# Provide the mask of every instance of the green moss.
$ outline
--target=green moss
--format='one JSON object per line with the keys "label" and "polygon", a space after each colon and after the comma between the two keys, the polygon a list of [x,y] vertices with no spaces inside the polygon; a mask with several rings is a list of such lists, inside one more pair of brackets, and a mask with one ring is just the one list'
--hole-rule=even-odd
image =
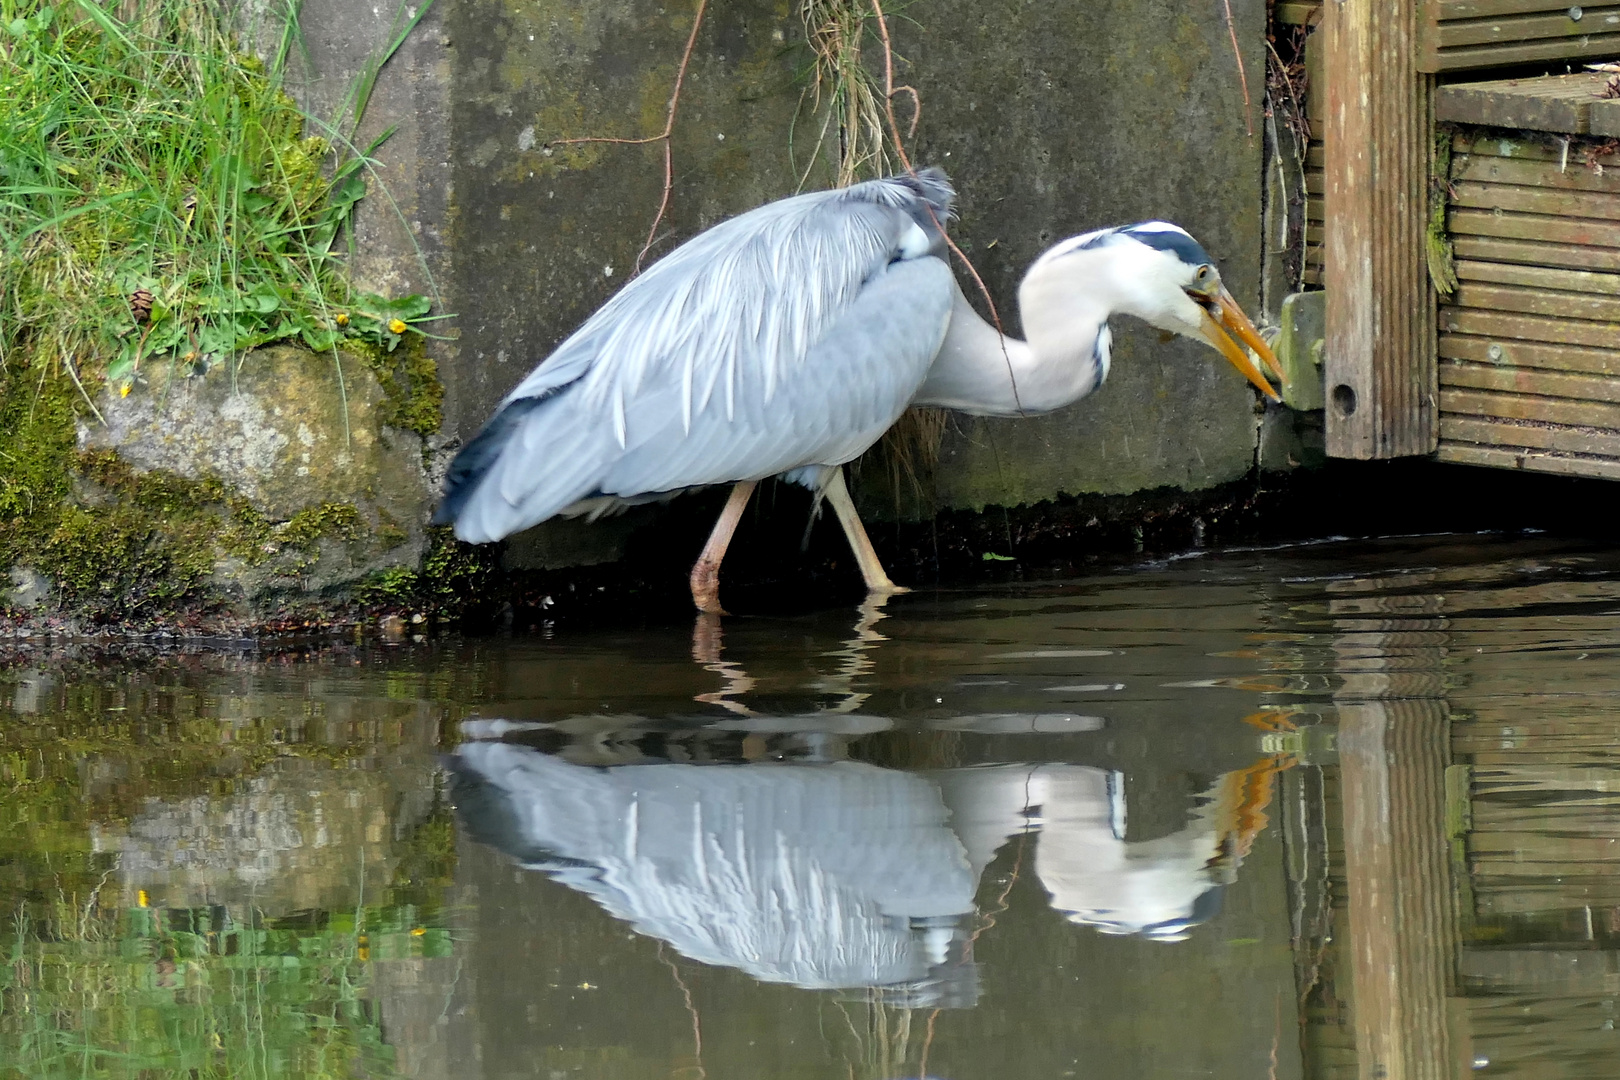
{"label": "green moss", "polygon": [[34,367],[16,357],[0,365],[0,573],[36,549],[53,530],[69,489],[75,440],[75,393],[69,381],[44,366]]}
{"label": "green moss", "polygon": [[437,433],[442,425],[443,386],[439,379],[436,361],[427,353],[423,339],[415,335],[407,335],[393,352],[387,352],[381,346],[354,338],[344,344],[343,349],[362,358],[376,376],[384,391],[385,397],[378,414],[383,424],[426,436]]}
{"label": "green moss", "polygon": [[366,533],[365,525],[357,508],[353,504],[328,502],[298,512],[292,519],[274,530],[275,541],[285,546],[307,549],[323,538],[358,540]]}
{"label": "green moss", "polygon": [[1447,214],[1450,183],[1453,131],[1449,126],[1441,125],[1433,135],[1429,189],[1429,212],[1426,225],[1426,251],[1429,274],[1436,291],[1443,298],[1448,297],[1459,287],[1454,262],[1454,251],[1447,227]]}
{"label": "green moss", "polygon": [[497,551],[493,545],[473,545],[457,540],[449,526],[428,529],[429,548],[419,571],[399,566],[378,572],[354,588],[354,596],[360,602],[371,606],[397,608],[424,608],[451,615],[471,600],[488,596],[497,566]]}
{"label": "green moss", "polygon": [[178,610],[213,607],[219,599],[210,581],[220,560],[233,557],[253,567],[277,557],[295,567],[314,560],[321,540],[357,541],[368,533],[360,511],[353,504],[330,502],[305,509],[284,523],[271,520],[216,478],[192,479],[161,471],[137,472],[111,451],[92,451],[67,457],[78,487],[78,504],[60,506],[51,518],[53,525],[29,553],[28,561],[55,584],[66,607],[96,618],[171,614]]}

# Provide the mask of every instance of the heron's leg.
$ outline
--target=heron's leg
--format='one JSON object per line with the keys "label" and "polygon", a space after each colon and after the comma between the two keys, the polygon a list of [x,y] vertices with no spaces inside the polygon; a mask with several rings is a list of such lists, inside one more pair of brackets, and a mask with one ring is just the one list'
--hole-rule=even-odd
{"label": "heron's leg", "polygon": [[870,593],[883,595],[907,592],[906,588],[895,585],[887,576],[860,520],[846,487],[842,466],[835,468],[824,489],[825,498],[832,506],[853,552]]}
{"label": "heron's leg", "polygon": [[743,481],[734,485],[732,492],[713,529],[703,550],[690,573],[690,587],[695,605],[700,612],[717,615],[725,614],[719,602],[718,575],[720,566],[743,511],[756,486],[757,481]]}

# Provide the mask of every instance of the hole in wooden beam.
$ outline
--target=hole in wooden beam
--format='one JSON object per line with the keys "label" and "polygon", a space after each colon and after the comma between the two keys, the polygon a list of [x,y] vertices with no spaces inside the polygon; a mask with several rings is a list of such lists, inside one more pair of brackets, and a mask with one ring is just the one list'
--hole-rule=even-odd
{"label": "hole in wooden beam", "polygon": [[1337,415],[1343,418],[1347,418],[1355,414],[1357,406],[1357,396],[1355,391],[1350,385],[1340,383],[1334,386],[1331,393],[1332,402]]}

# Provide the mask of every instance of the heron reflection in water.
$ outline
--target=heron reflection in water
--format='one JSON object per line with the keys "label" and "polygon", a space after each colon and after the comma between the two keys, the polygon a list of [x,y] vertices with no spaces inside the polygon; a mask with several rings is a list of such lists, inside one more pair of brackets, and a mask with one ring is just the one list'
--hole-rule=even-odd
{"label": "heron reflection in water", "polygon": [[[456,804],[472,835],[592,898],[608,912],[696,961],[740,969],[756,979],[814,989],[883,988],[890,1003],[935,1007],[970,1006],[978,995],[971,943],[984,928],[975,900],[983,873],[1009,839],[1030,836],[1033,871],[1053,907],[1071,921],[1109,932],[1175,942],[1211,916],[1261,828],[1277,761],[1270,758],[1220,779],[1197,800],[1183,828],[1147,841],[1129,839],[1122,774],[1080,764],[993,765],[906,772],[845,759],[838,745],[893,725],[893,720],[854,711],[868,699],[856,687],[880,642],[881,605],[868,605],[831,674],[812,682],[816,690],[838,695],[832,708],[798,716],[763,716],[743,701],[754,684],[739,665],[725,660],[718,629],[700,620],[693,658],[725,681],[725,689],[698,699],[723,711],[708,729],[803,736],[808,759],[702,764],[638,759],[621,764],[587,764],[509,741],[468,741],[455,751]],[[929,721],[937,729],[1016,731],[1018,716],[1001,714]],[[1061,717],[1029,713],[1023,731],[1051,730]],[[469,734],[500,731],[486,721]]]}

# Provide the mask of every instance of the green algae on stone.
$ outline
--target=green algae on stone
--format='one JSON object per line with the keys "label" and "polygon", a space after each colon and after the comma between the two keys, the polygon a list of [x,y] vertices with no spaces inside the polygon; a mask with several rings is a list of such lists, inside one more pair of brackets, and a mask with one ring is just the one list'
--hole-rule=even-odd
{"label": "green algae on stone", "polygon": [[280,346],[246,356],[235,378],[223,364],[199,376],[159,362],[127,397],[105,390],[97,397],[100,418],[76,413],[74,395],[46,378],[41,390],[29,385],[21,364],[6,369],[0,421],[0,570],[21,565],[48,577],[64,610],[97,619],[162,618],[233,608],[269,595],[308,594],[355,582],[394,565],[414,568],[425,546],[423,527],[430,501],[418,435],[388,424],[408,408],[424,427],[436,418],[438,397],[431,361],[411,347],[382,358],[413,391],[389,395],[366,363],[341,354],[341,383],[334,375],[332,358]]}
{"label": "green algae on stone", "polygon": [[231,597],[216,576],[221,562],[230,559],[254,568],[274,561],[284,575],[307,569],[320,555],[321,540],[362,541],[366,535],[359,510],[351,504],[327,502],[302,510],[285,523],[271,520],[214,476],[193,479],[162,470],[139,472],[109,450],[95,450],[74,457],[77,503],[63,508],[50,535],[33,556],[33,565],[51,579],[68,609],[97,618],[168,615],[218,607]]}
{"label": "green algae on stone", "polygon": [[442,427],[444,388],[439,378],[437,362],[428,353],[423,338],[413,335],[404,338],[397,349],[390,353],[371,343],[353,341],[345,343],[343,351],[361,357],[379,382],[384,392],[384,399],[378,409],[381,423],[426,437],[437,433]]}
{"label": "green algae on stone", "polygon": [[15,357],[0,365],[0,572],[27,559],[54,527],[71,482],[70,465],[74,454],[75,392],[70,382],[44,365],[32,366]]}

